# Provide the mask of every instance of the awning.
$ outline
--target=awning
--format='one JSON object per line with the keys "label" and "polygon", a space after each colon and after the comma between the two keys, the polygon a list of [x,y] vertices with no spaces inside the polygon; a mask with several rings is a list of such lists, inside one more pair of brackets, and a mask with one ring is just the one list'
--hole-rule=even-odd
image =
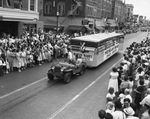
{"label": "awning", "polygon": [[83,26],[71,25],[69,25],[68,28],[68,30],[82,30],[83,28]]}
{"label": "awning", "polygon": [[57,27],[53,25],[52,25],[44,25],[44,28],[47,28],[52,29]]}
{"label": "awning", "polygon": [[[55,25],[44,25],[44,28],[51,29],[57,28],[57,26]],[[63,28],[65,26],[59,26],[59,28]]]}
{"label": "awning", "polygon": [[34,19],[23,19],[19,18],[21,19],[17,18],[8,18],[2,17],[1,16],[0,21],[14,21],[18,22],[29,23],[36,24],[36,21],[38,20]]}

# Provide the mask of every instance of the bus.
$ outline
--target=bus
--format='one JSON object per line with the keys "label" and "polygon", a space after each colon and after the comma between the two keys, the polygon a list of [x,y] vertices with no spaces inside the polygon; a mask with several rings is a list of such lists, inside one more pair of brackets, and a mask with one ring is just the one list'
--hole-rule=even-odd
{"label": "bus", "polygon": [[76,37],[71,39],[70,42],[70,47],[72,52],[74,56],[77,55],[81,57],[82,57],[83,61],[86,62],[87,66],[90,67],[96,67],[98,66],[106,60],[112,56],[116,53],[121,50],[123,50],[124,36],[123,34],[117,33],[98,33],[100,34],[95,34],[83,36]]}

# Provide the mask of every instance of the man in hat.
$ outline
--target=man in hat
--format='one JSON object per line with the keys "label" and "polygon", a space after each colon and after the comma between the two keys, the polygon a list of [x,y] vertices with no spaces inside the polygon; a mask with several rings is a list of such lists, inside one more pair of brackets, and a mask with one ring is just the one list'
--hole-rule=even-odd
{"label": "man in hat", "polygon": [[124,111],[127,117],[126,119],[140,119],[137,117],[133,116],[135,112],[134,111],[132,108],[125,108]]}

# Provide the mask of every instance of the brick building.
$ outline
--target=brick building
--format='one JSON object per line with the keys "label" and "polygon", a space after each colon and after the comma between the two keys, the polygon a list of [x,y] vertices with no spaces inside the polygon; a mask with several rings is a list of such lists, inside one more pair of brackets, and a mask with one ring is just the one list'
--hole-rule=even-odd
{"label": "brick building", "polygon": [[[51,29],[56,29],[62,30],[62,29],[68,32],[78,32],[80,31],[85,32],[89,30],[100,29],[102,29],[106,24],[105,25],[105,21],[107,18],[111,18],[112,14],[112,6],[113,0],[39,0],[39,9],[40,21],[43,21],[44,25],[43,26],[44,30],[48,31]],[[118,11],[117,12],[120,14],[116,14],[114,16],[118,18],[118,16],[116,15],[120,15],[122,14],[124,6],[123,2],[120,2],[120,0],[118,1],[121,3],[118,5],[122,5]],[[119,19],[120,21],[121,17],[121,15]],[[116,13],[116,11],[114,11],[114,13]],[[113,9],[116,10],[116,8]]]}
{"label": "brick building", "polygon": [[134,6],[131,4],[126,4],[126,20],[129,21],[133,19],[133,12]]}

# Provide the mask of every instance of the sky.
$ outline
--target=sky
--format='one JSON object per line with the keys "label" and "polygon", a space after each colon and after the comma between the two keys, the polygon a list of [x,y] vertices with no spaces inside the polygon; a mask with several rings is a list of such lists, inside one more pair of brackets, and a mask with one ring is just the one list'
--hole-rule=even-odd
{"label": "sky", "polygon": [[146,16],[146,19],[150,20],[150,0],[125,0],[126,2],[126,4],[133,4],[134,7],[133,14],[136,14]]}

